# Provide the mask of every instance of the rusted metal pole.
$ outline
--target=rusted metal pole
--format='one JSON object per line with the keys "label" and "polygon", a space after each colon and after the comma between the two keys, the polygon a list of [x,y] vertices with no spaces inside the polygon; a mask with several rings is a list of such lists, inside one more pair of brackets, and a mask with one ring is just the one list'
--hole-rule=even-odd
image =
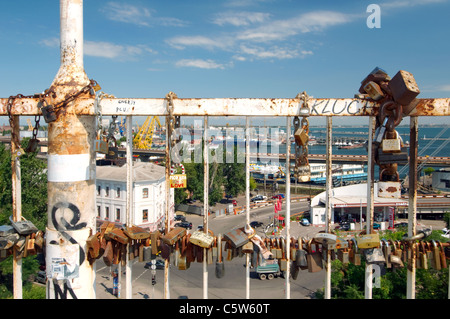
{"label": "rusted metal pole", "polygon": [[[203,224],[204,230],[207,234],[208,230],[208,224],[209,202],[209,157],[208,159],[209,153],[209,149],[207,141],[208,137],[208,116],[204,116],[204,133],[203,137],[204,141],[204,146],[203,150],[204,158],[204,207]],[[206,248],[203,248],[203,298],[206,299],[208,298],[208,274],[207,267]]]}
{"label": "rusted metal pole", "polygon": [[[408,237],[416,236],[416,222],[417,200],[417,166],[418,144],[418,117],[414,116],[410,116],[410,137],[409,160],[409,181],[408,226]],[[415,261],[415,257],[411,259],[412,266],[407,269],[407,299],[415,299],[416,268]]]}
{"label": "rusted metal pole", "polygon": [[[134,210],[133,209],[133,160],[132,162],[133,154],[133,146],[132,123],[132,116],[127,116],[126,119],[127,126],[126,127],[126,150],[127,172],[127,203],[126,226],[131,227],[133,223]],[[126,299],[132,299],[132,262],[130,259],[130,255],[131,245],[130,242],[127,246],[126,263]],[[120,280],[119,283],[120,286]]]}
{"label": "rusted metal pole", "polygon": [[[326,227],[325,232],[330,234],[331,230],[331,212],[332,206],[331,202],[332,190],[332,117],[327,117],[327,124],[326,147],[326,193]],[[325,299],[331,299],[331,251],[327,249],[326,266],[325,291]]]}
{"label": "rusted metal pole", "polygon": [[290,161],[291,145],[290,141],[291,127],[291,118],[287,116],[286,121],[286,167],[285,177],[286,179],[286,216],[285,220],[286,226],[286,244],[285,242],[286,253],[287,267],[285,279],[286,281],[286,299],[290,299],[290,262],[291,258],[290,253],[290,236],[291,200]]}
{"label": "rusted metal pole", "polygon": [[[245,154],[246,158],[245,161],[246,183],[246,224],[249,225],[250,223],[250,118],[246,116],[245,144]],[[246,299],[250,299],[250,254],[245,254],[246,258]]]}
{"label": "rusted metal pole", "polygon": [[[369,116],[369,125],[368,148],[368,159],[367,192],[366,219],[366,229],[368,234],[373,233],[373,222],[374,200],[374,162],[373,141],[375,129],[375,116]],[[373,277],[373,268],[372,264],[366,264],[365,277],[365,299],[372,299]]]}
{"label": "rusted metal pole", "polygon": [[[79,102],[78,98],[65,104],[57,113],[57,120],[48,124],[48,221],[46,233],[46,245],[47,287],[49,299],[69,298],[76,299],[95,299],[95,273],[94,269],[87,260],[86,238],[96,231],[95,200],[95,153],[94,149],[95,125],[95,118],[91,116],[79,116],[76,112]],[[61,65],[51,87],[56,96],[51,103],[56,103],[65,101],[67,97],[72,96],[89,84],[89,80],[83,69],[83,0],[60,0]]]}
{"label": "rusted metal pole", "polygon": [[[12,217],[14,222],[21,221],[22,216],[21,201],[21,174],[20,157],[16,156],[13,156],[17,151],[20,146],[15,144],[12,137],[11,142],[12,187]],[[13,252],[13,293],[14,299],[22,299],[23,295],[22,282],[22,258],[18,257],[19,253],[17,247],[14,247]],[[20,129],[19,116],[12,116],[13,128],[12,136],[17,136],[16,140],[20,142]]]}

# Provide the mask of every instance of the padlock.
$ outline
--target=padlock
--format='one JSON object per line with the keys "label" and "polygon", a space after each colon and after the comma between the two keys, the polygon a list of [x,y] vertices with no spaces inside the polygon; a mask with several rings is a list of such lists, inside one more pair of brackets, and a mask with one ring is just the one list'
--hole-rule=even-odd
{"label": "padlock", "polygon": [[46,101],[44,100],[40,101],[39,101],[37,106],[41,111],[45,121],[47,124],[52,122],[56,121],[56,114],[52,105],[48,105]]}
{"label": "padlock", "polygon": [[14,234],[16,232],[14,228],[12,226],[8,225],[0,225],[0,237],[9,236],[7,235]]}
{"label": "padlock", "polygon": [[108,150],[105,157],[108,160],[116,160],[118,157],[118,147],[116,146],[108,146]]}
{"label": "padlock", "polygon": [[441,267],[444,269],[447,268],[447,265],[445,251],[443,244],[441,243],[443,242],[437,241],[439,245],[439,251]]}
{"label": "padlock", "polygon": [[111,231],[105,234],[106,238],[112,239],[122,244],[127,244],[129,241],[128,235],[127,237],[124,232],[121,228],[113,228]]}
{"label": "padlock", "polygon": [[175,228],[171,230],[166,234],[162,236],[161,235],[161,240],[166,244],[170,246],[174,245],[176,241],[177,241],[186,234],[186,228],[182,227],[175,227]]}
{"label": "padlock", "polygon": [[433,255],[432,262],[432,267],[437,270],[441,270],[442,269],[441,264],[441,260],[439,251],[440,251],[438,243],[434,240],[432,240],[432,257]]}
{"label": "padlock", "polygon": [[318,272],[322,270],[323,266],[322,259],[322,255],[318,249],[317,245],[316,244],[314,250],[311,245],[312,245],[313,239],[312,239],[308,242],[307,247],[307,257],[308,271],[311,272]]}
{"label": "padlock", "polygon": [[152,255],[156,255],[160,252],[159,251],[157,244],[158,239],[160,236],[160,232],[157,230],[150,234],[151,242],[151,249]]}
{"label": "padlock", "polygon": [[294,136],[296,144],[301,146],[305,146],[308,144],[309,138],[308,131],[306,127],[304,126],[299,128],[295,131]]}
{"label": "padlock", "polygon": [[402,105],[407,105],[411,103],[416,97],[420,92],[420,91],[416,82],[413,75],[409,72],[401,70],[389,81],[388,86],[392,94],[394,101]]}
{"label": "padlock", "polygon": [[382,239],[382,246],[383,252],[386,262],[386,268],[391,268],[392,266],[390,262],[390,258],[389,257],[391,254],[392,250],[391,246],[390,246],[388,241],[384,239],[383,241]]}
{"label": "padlock", "polygon": [[96,152],[104,154],[108,154],[108,148],[109,150],[108,144],[105,140],[101,139],[96,139],[95,142],[94,146],[95,152]]}
{"label": "padlock", "polygon": [[15,233],[5,235],[0,237],[0,250],[8,250],[14,246],[19,240],[20,239],[20,235],[19,234],[14,232]]}
{"label": "padlock", "polygon": [[305,165],[301,165],[297,167],[297,173],[296,175],[298,182],[309,182],[311,179],[311,168],[309,164]]}
{"label": "padlock", "polygon": [[240,247],[247,243],[249,240],[249,238],[242,229],[238,228],[235,229],[224,234],[223,236],[234,248]]}
{"label": "padlock", "polygon": [[396,130],[395,129],[392,133],[391,131],[386,132],[385,137],[382,141],[381,146],[382,151],[386,153],[400,153],[402,149],[402,142],[400,136]]}
{"label": "padlock", "polygon": [[216,262],[215,271],[215,275],[217,278],[221,278],[225,275],[225,271],[223,259],[222,254],[222,236],[220,233],[217,237],[217,248],[218,254]]}
{"label": "padlock", "polygon": [[356,238],[358,248],[363,249],[365,249],[379,247],[380,243],[379,233],[375,233],[373,234],[364,234],[357,237]]}
{"label": "padlock", "polygon": [[386,126],[389,119],[387,116],[383,119],[383,120],[380,126],[378,126],[375,132],[374,137],[373,143],[378,144],[380,144],[382,141],[384,137],[386,130]]}
{"label": "padlock", "polygon": [[101,242],[100,241],[100,232],[96,233],[97,234],[92,235],[86,240],[86,244],[89,257],[90,264],[92,264],[94,261],[100,257]]}
{"label": "padlock", "polygon": [[24,220],[20,221],[16,221],[18,222],[13,221],[12,216],[9,217],[9,218],[13,228],[14,228],[19,235],[21,235],[25,236],[38,231],[38,230],[34,224],[30,221],[26,220],[23,216],[21,218]]}
{"label": "padlock", "polygon": [[337,255],[339,260],[345,265],[349,263],[350,261],[349,256],[349,252],[347,248],[342,248],[344,249],[338,249]]}
{"label": "padlock", "polygon": [[150,237],[150,232],[146,231],[144,228],[137,226],[125,226],[127,227],[123,230],[124,232],[129,238],[137,240],[141,240],[146,239]]}
{"label": "padlock", "polygon": [[395,180],[385,180],[387,179],[383,176],[387,171],[386,169],[382,169],[380,173],[380,179],[377,185],[378,197],[385,198],[400,198],[401,196],[401,184],[399,178],[399,174],[396,170],[395,175]]}
{"label": "padlock", "polygon": [[103,260],[106,266],[111,266],[113,261],[113,249],[112,242],[110,239],[106,244],[106,248],[103,255]]}
{"label": "padlock", "polygon": [[296,255],[296,259],[295,262],[296,266],[303,270],[308,269],[308,264],[306,256],[307,254],[303,247],[303,239],[299,237],[297,242],[298,248]]}
{"label": "padlock", "polygon": [[28,144],[25,150],[25,152],[29,153],[33,153],[36,152],[38,145],[40,141],[36,138],[31,138],[28,142]]}
{"label": "padlock", "polygon": [[363,88],[366,93],[374,100],[377,101],[383,98],[385,95],[378,84],[373,81],[369,81],[369,82],[365,84]]}
{"label": "padlock", "polygon": [[337,236],[333,234],[328,233],[324,233],[320,232],[322,233],[317,233],[314,237],[314,241],[321,244],[325,249],[332,249],[336,248]]}
{"label": "padlock", "polygon": [[375,161],[379,165],[395,164],[404,165],[408,164],[409,160],[409,156],[406,147],[401,147],[401,151],[396,153],[388,153],[384,152],[380,147],[377,150]]}
{"label": "padlock", "polygon": [[208,234],[202,231],[197,230],[192,233],[189,239],[191,243],[200,247],[206,248],[210,248],[213,243],[214,239],[214,238],[213,234],[211,230],[208,230]]}
{"label": "padlock", "polygon": [[350,262],[354,264],[355,265],[361,265],[361,254],[360,252],[355,238],[352,238],[351,240],[352,250],[352,254],[348,257],[350,257]]}

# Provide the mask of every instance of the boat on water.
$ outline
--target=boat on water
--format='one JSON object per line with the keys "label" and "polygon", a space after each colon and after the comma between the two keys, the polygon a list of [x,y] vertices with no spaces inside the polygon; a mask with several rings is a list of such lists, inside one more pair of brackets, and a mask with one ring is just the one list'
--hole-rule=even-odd
{"label": "boat on water", "polygon": [[[351,182],[360,181],[367,178],[367,174],[364,170],[364,164],[332,164],[332,177],[334,181],[346,183]],[[284,183],[285,181],[285,168],[280,165],[268,165],[253,163],[251,163],[249,169],[251,174],[255,180],[260,181]],[[310,164],[311,172],[311,182],[318,184],[326,184],[326,165],[317,163]],[[291,177],[293,177],[293,172],[291,169]]]}

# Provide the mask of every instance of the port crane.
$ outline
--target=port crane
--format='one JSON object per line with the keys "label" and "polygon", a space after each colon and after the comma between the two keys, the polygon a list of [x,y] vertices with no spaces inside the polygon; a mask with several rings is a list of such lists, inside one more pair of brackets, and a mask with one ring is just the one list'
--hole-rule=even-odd
{"label": "port crane", "polygon": [[158,125],[161,127],[161,124],[158,117],[157,116],[153,116],[153,117],[148,116],[145,121],[144,123],[139,129],[133,140],[133,144],[134,148],[139,149],[150,149],[152,145],[153,141],[153,135],[155,131],[155,126]]}

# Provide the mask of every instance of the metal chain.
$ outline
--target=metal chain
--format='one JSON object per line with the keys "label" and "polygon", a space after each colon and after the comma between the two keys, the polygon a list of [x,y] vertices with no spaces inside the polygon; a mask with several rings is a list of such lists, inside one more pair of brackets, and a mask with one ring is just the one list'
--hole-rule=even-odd
{"label": "metal chain", "polygon": [[170,92],[166,95],[168,115],[167,119],[168,123],[168,129],[169,131],[165,134],[168,134],[168,139],[170,148],[174,147],[176,143],[176,141],[172,139],[172,134],[176,127],[179,127],[180,122],[180,118],[173,115],[174,108],[173,99],[178,97],[177,96],[174,92]]}
{"label": "metal chain", "polygon": [[297,180],[308,181],[310,178],[310,169],[308,155],[309,128],[309,122],[308,117],[310,112],[308,103],[309,97],[305,92],[301,92],[303,93],[297,95],[296,99],[297,98],[303,101],[302,105],[300,109],[300,114],[303,114],[301,122],[298,116],[295,116],[293,122],[294,128],[294,132],[297,132],[301,127],[303,131],[302,133],[306,135],[307,138],[304,144],[299,144],[296,140],[295,147],[295,162],[294,173],[297,179]]}

